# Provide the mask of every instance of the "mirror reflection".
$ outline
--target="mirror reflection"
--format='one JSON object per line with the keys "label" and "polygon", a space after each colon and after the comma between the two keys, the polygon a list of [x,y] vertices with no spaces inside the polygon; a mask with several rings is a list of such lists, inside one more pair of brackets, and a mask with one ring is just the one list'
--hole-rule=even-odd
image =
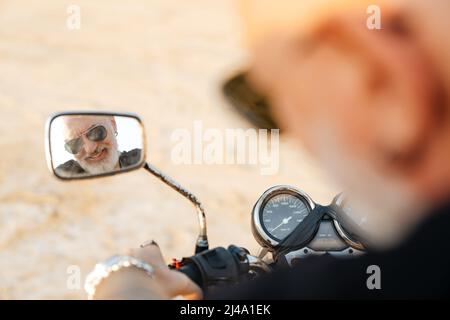
{"label": "mirror reflection", "polygon": [[144,160],[144,142],[142,125],[136,118],[129,116],[105,115],[61,115],[52,120],[50,130],[50,149],[53,169],[56,175],[63,178],[75,178],[108,174],[140,167]]}

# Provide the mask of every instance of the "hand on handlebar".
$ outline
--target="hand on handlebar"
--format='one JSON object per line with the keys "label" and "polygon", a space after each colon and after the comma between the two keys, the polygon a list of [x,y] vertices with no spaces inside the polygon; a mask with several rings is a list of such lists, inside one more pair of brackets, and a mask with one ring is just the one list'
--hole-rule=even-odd
{"label": "hand on handlebar", "polygon": [[192,300],[202,298],[202,290],[190,279],[184,274],[177,271],[171,270],[168,268],[167,264],[164,260],[162,253],[158,245],[154,244],[155,245],[150,245],[140,248],[131,249],[129,253],[132,256],[142,260],[148,263],[155,268],[155,276],[153,280],[164,289],[168,296],[172,298],[178,296],[182,296],[187,299]]}
{"label": "hand on handlebar", "polygon": [[202,290],[186,275],[178,271],[170,270],[164,260],[160,249],[155,243],[139,248],[130,249],[127,254],[128,255],[143,261],[154,267],[154,276],[151,278],[144,274],[138,269],[127,268],[117,271],[114,275],[103,280],[98,289],[100,289],[96,295],[96,299],[170,299],[178,296],[182,296],[187,299],[192,300],[202,298]]}

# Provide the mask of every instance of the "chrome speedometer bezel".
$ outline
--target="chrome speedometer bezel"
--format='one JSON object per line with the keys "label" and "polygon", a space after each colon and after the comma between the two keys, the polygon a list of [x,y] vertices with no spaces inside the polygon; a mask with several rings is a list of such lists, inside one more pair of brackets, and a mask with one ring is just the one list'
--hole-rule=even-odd
{"label": "chrome speedometer bezel", "polygon": [[303,191],[294,187],[286,185],[277,185],[279,186],[274,186],[264,192],[258,200],[255,205],[253,209],[252,216],[252,230],[254,234],[255,238],[260,245],[272,251],[279,243],[279,241],[275,240],[265,229],[262,224],[260,218],[260,214],[262,209],[265,204],[269,200],[274,196],[280,194],[287,193],[292,194],[306,201],[306,204],[308,204],[310,209],[309,214],[315,208],[315,204],[309,195]]}
{"label": "chrome speedometer bezel", "polygon": [[[336,230],[339,235],[350,247],[360,250],[365,250],[365,248],[363,244],[352,237],[349,232],[347,232],[343,226],[337,219],[333,219],[333,222]],[[345,199],[345,197],[342,193],[338,195],[337,195],[335,199],[334,200],[335,205],[344,210],[343,207]]]}

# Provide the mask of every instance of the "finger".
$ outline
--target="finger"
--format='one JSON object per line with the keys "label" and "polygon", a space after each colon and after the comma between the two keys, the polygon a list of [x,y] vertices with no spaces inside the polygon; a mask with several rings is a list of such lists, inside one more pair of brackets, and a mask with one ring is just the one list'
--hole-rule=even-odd
{"label": "finger", "polygon": [[162,254],[160,248],[155,245],[149,245],[151,246],[146,246],[143,248],[136,248],[130,249],[129,254],[134,257],[138,259],[140,259],[148,263],[154,267],[154,268],[158,268],[167,267],[166,265]]}
{"label": "finger", "polygon": [[141,248],[145,248],[144,247],[152,245],[159,246],[154,240],[150,240],[148,241],[147,241],[140,245]]}

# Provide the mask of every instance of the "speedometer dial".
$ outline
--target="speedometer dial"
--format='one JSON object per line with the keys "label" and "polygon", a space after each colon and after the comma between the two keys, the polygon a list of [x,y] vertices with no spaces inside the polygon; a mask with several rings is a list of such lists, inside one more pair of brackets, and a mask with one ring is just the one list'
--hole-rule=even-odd
{"label": "speedometer dial", "polygon": [[261,218],[263,226],[268,232],[271,237],[278,241],[280,241],[287,237],[303,220],[309,214],[309,209],[305,202],[295,195],[289,194],[279,194],[270,198],[265,204],[261,213]]}
{"label": "speedometer dial", "polygon": [[262,246],[271,250],[273,249],[296,229],[313,209],[315,205],[309,196],[300,190],[290,186],[276,186],[267,190],[258,200],[253,210],[252,229],[255,238]]}

